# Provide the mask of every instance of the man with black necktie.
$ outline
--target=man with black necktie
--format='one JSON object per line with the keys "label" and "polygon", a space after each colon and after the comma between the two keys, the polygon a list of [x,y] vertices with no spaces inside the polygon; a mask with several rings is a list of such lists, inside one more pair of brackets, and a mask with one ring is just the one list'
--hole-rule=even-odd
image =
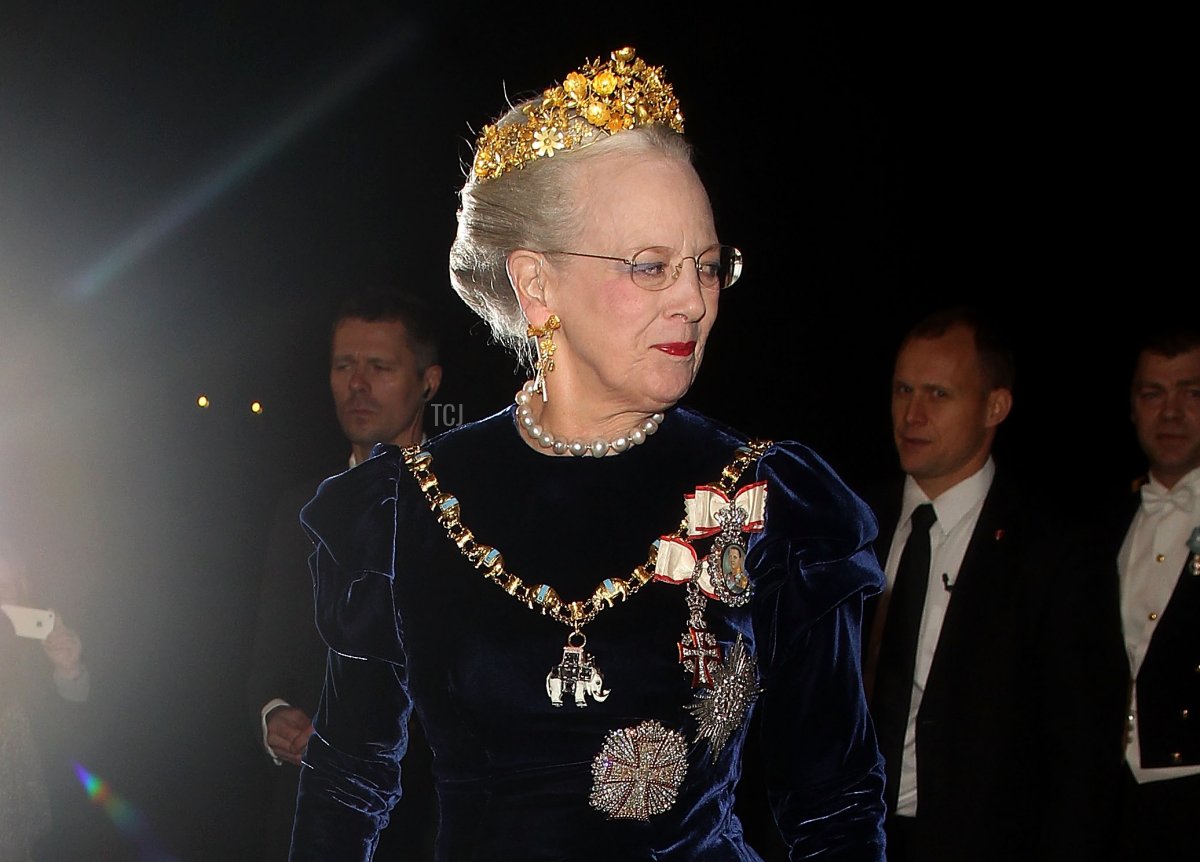
{"label": "man with black necktie", "polygon": [[1128,663],[1126,678],[1131,682],[1126,736],[1121,827],[1122,860],[1191,860],[1200,855],[1194,822],[1200,807],[1200,331],[1180,329],[1151,337],[1138,355],[1132,386],[1131,401],[1133,426],[1150,468],[1124,506],[1113,537],[1123,541],[1116,552],[1123,631]]}
{"label": "man with black necktie", "polygon": [[1111,668],[1119,659],[1120,643],[1099,620],[1115,618],[1116,607],[1102,607],[1103,589],[1087,590],[1085,579],[1094,569],[1070,558],[1061,531],[1054,536],[991,456],[997,430],[1012,409],[1013,355],[989,320],[975,309],[951,309],[927,317],[906,335],[897,354],[892,383],[893,435],[905,479],[885,495],[869,496],[881,523],[877,550],[890,586],[868,611],[865,681],[887,770],[888,862],[918,862],[1103,858],[1104,783],[1096,778],[1119,761],[1120,725],[1102,720],[1123,697],[1122,691],[1088,662]]}

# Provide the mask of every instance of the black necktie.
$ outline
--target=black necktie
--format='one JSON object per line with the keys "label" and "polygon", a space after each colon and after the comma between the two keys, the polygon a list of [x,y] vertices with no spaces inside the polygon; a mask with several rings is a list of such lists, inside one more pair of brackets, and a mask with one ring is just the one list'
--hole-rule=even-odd
{"label": "black necktie", "polygon": [[929,529],[937,519],[931,503],[918,505],[911,515],[911,531],[900,558],[884,625],[876,671],[872,709],[881,751],[885,759],[887,780],[885,797],[890,813],[896,806],[904,743],[914,678],[918,640],[931,564]]}

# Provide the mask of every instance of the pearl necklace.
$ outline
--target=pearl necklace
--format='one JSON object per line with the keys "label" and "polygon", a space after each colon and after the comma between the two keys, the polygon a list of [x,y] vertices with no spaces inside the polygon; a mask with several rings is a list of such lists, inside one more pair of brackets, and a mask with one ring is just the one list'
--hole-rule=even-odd
{"label": "pearl necklace", "polygon": [[517,406],[516,414],[518,423],[528,436],[542,448],[551,449],[557,455],[570,454],[577,457],[592,456],[597,458],[606,456],[610,449],[617,454],[624,452],[631,447],[645,442],[646,438],[656,432],[665,418],[663,413],[656,413],[625,434],[610,440],[598,438],[587,444],[578,439],[568,442],[556,437],[536,422],[529,404],[537,390],[535,382],[530,380],[515,394],[514,401]]}

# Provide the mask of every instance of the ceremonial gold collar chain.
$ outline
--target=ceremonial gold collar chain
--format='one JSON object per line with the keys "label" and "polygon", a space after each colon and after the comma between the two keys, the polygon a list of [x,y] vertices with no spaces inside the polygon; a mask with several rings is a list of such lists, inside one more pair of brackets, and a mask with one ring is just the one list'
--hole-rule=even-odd
{"label": "ceremonial gold collar chain", "polygon": [[[564,602],[553,588],[545,584],[529,585],[507,569],[499,549],[478,541],[471,530],[461,523],[461,505],[455,496],[443,491],[431,469],[433,455],[417,446],[404,449],[404,460],[439,522],[466,559],[488,579],[522,603],[570,628],[560,663],[550,668],[544,685],[552,707],[561,708],[566,697],[577,707],[587,707],[587,697],[602,703],[610,694],[592,656],[586,652],[582,628],[617,600],[627,600],[655,577],[660,542],[651,543],[646,562],[635,567],[628,578],[605,578],[586,599]],[[649,718],[634,726],[611,731],[592,763],[592,787],[588,804],[608,817],[644,820],[672,808],[687,770],[686,741],[682,733]],[[713,762],[744,718],[758,693],[754,656],[745,648],[740,633],[722,665],[718,648],[715,653],[717,666],[702,665],[708,685],[686,707],[697,723],[695,742],[708,741]],[[715,483],[709,485],[730,500],[743,472],[760,458],[772,443],[758,440],[739,447]],[[691,624],[703,631],[703,601],[696,607],[694,595],[688,599]],[[669,538],[688,542],[689,522],[686,512],[676,531]],[[693,594],[701,565],[698,560],[688,591]],[[717,547],[731,540],[723,534],[717,538]],[[686,658],[683,644],[679,647],[681,661]]]}
{"label": "ceremonial gold collar chain", "polygon": [[[646,562],[635,567],[628,578],[605,578],[586,599],[564,602],[554,588],[544,584],[528,585],[507,568],[500,550],[478,541],[472,531],[461,522],[460,504],[457,497],[441,489],[437,478],[431,470],[432,455],[418,446],[403,449],[404,461],[427,500],[432,511],[465,558],[489,580],[532,610],[536,610],[567,626],[576,634],[603,610],[612,606],[616,600],[626,600],[653,579],[658,549],[657,541],[651,544]],[[759,458],[771,444],[767,441],[754,441],[738,447],[732,460],[722,471],[720,478],[711,485],[730,496],[745,469]],[[688,533],[688,521],[686,515],[672,536],[686,541]]]}

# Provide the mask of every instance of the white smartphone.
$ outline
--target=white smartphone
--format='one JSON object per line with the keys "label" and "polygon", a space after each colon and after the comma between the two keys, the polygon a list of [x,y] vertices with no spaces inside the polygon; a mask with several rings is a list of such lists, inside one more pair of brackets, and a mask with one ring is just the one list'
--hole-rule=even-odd
{"label": "white smartphone", "polygon": [[55,616],[53,611],[8,604],[1,604],[0,609],[11,619],[17,636],[43,640],[50,634],[54,627]]}

